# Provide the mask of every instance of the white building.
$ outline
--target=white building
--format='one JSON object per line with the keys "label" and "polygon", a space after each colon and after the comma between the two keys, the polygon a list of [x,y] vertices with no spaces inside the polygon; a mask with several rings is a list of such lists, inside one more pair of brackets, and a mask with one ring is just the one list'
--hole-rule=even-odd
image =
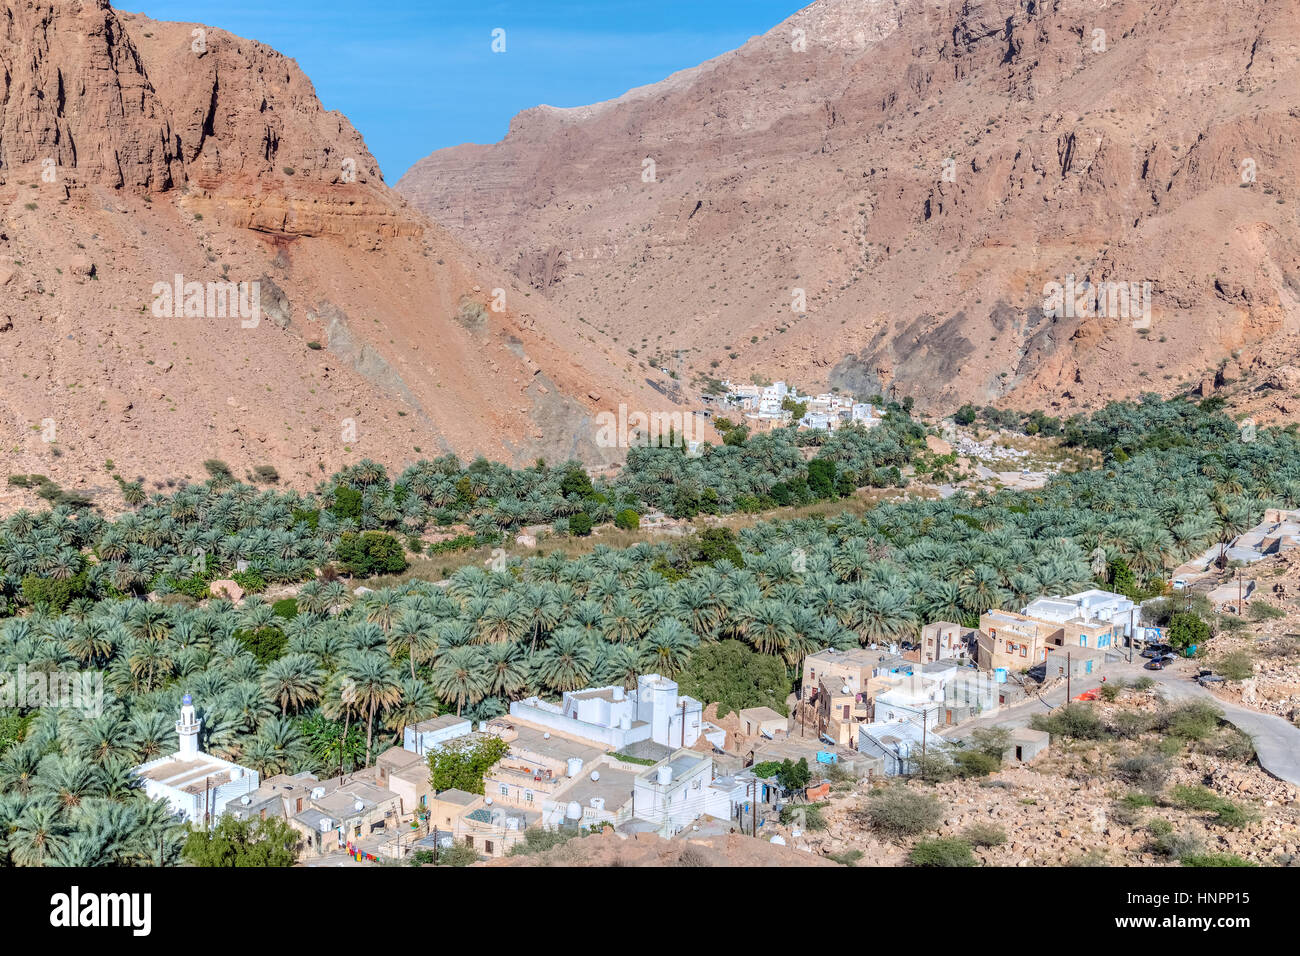
{"label": "white building", "polygon": [[256,771],[201,751],[198,746],[202,723],[196,714],[191,695],[185,694],[182,699],[181,716],[176,725],[180,748],[176,753],[147,762],[135,768],[131,773],[143,779],[145,793],[149,798],[166,800],[173,811],[184,816],[190,823],[201,825],[213,822],[231,802],[258,789],[260,777]]}
{"label": "white building", "polygon": [[758,405],[760,411],[771,412],[780,411],[782,403],[787,396],[793,394],[784,381],[778,381],[763,388]]}
{"label": "white building", "polygon": [[672,836],[701,815],[706,814],[725,820],[730,819],[732,812],[731,786],[726,785],[714,786],[712,760],[708,755],[687,749],[680,749],[671,755],[638,775],[634,781],[632,814],[635,819],[655,824],[662,835]]}
{"label": "white building", "polygon": [[725,740],[725,731],[703,721],[703,703],[689,696],[679,694],[677,683],[656,673],[638,676],[637,689],[629,692],[617,685],[565,692],[559,706],[534,697],[512,702],[510,708],[511,715],[570,736],[595,742],[615,751],[646,740],[670,747],[690,747],[703,735],[716,744]]}
{"label": "white building", "polygon": [[873,427],[881,423],[881,417],[876,414],[873,405],[869,403],[856,403],[852,405],[851,416],[851,420],[866,427]]}
{"label": "white building", "polygon": [[927,752],[933,747],[936,751],[944,745],[941,738],[931,737],[932,744],[926,746],[919,723],[908,719],[899,719],[858,725],[858,752],[883,759],[885,776],[897,776],[911,772],[910,762],[920,756],[924,746]]}
{"label": "white building", "polygon": [[1113,625],[1115,634],[1129,636],[1133,627],[1140,623],[1136,605],[1130,600],[1119,594],[1098,589],[1092,589],[1063,597],[1042,597],[1029,604],[1022,612],[1026,616],[1062,624],[1077,622],[1099,621]]}
{"label": "white building", "polygon": [[877,693],[874,699],[874,722],[921,719],[923,714],[926,725],[932,729],[939,725],[944,709],[944,688],[942,682],[917,674],[910,674],[897,679],[895,684],[887,690]]}
{"label": "white building", "polygon": [[405,750],[424,755],[439,748],[447,741],[470,734],[473,726],[469,720],[454,715],[446,714],[433,719],[419,722],[405,727],[403,745]]}

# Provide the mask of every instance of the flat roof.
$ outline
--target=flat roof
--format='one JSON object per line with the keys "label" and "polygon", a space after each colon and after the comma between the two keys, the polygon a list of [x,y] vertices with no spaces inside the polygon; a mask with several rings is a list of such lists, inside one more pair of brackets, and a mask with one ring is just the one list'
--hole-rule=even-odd
{"label": "flat roof", "polygon": [[598,767],[599,781],[590,780],[590,773],[585,773],[576,778],[572,785],[554,795],[556,802],[576,801],[585,807],[589,807],[591,798],[604,798],[607,809],[614,810],[631,800],[631,794],[636,776],[635,772],[607,766]]}
{"label": "flat roof", "polygon": [[469,793],[465,791],[453,788],[441,792],[435,795],[433,799],[440,801],[458,804],[463,806],[468,805],[479,799],[480,795]]}
{"label": "flat roof", "polygon": [[230,772],[234,769],[241,770],[241,779],[251,779],[253,771],[209,754],[200,752],[194,759],[181,759],[179,754],[137,768],[138,775],[165,786],[191,794],[197,794],[230,782]]}

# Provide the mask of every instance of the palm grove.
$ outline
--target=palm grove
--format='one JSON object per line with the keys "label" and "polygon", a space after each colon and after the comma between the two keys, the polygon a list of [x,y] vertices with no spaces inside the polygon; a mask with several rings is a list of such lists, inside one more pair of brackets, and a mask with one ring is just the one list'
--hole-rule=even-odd
{"label": "palm grove", "polygon": [[[0,562],[7,620],[0,634],[0,671],[102,670],[107,694],[102,717],[51,708],[0,710],[0,856],[14,865],[176,863],[188,832],[134,786],[129,768],[175,749],[174,716],[180,693],[189,691],[201,708],[205,749],[270,774],[306,770],[326,775],[368,764],[413,722],[447,711],[481,720],[505,712],[510,700],[532,694],[553,695],[594,683],[629,683],[649,669],[720,697],[717,667],[765,675],[751,702],[782,703],[805,653],[905,638],[933,619],[972,622],[982,611],[1101,583],[1155,593],[1179,561],[1252,525],[1265,507],[1300,505],[1300,447],[1292,430],[1265,430],[1247,444],[1227,416],[1151,397],[1066,422],[1063,441],[1103,453],[1101,468],[1057,476],[1042,490],[884,503],[863,514],[761,522],[736,534],[719,527],[669,542],[514,560],[501,572],[465,565],[438,584],[418,579],[356,597],[331,571],[341,554],[388,571],[404,547],[362,545],[366,534],[400,544],[425,528],[465,520],[484,541],[535,520],[549,520],[561,534],[580,513],[598,523],[655,506],[680,515],[747,510],[846,494],[859,485],[898,483],[925,430],[896,407],[881,428],[837,433],[806,460],[793,433],[775,432],[689,457],[676,448],[635,449],[621,478],[594,486],[570,464],[516,472],[489,463],[420,462],[392,481],[370,461],[343,471],[311,495],[255,489],[224,476],[149,498],[111,522],[82,507],[16,513],[0,525]],[[293,599],[197,600],[211,578],[240,562],[249,587],[305,581]],[[1103,582],[1094,578],[1088,555],[1100,546],[1108,558]],[[160,601],[134,600],[152,588]]]}

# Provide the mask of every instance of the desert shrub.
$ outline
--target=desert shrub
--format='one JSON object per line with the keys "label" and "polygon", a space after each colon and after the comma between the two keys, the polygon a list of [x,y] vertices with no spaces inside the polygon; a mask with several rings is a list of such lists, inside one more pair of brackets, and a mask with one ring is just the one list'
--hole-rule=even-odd
{"label": "desert shrub", "polygon": [[826,804],[820,803],[812,804],[784,804],[781,809],[780,822],[784,825],[796,825],[810,831],[826,830],[829,826],[822,811]]}
{"label": "desert shrub", "polygon": [[1155,680],[1147,676],[1142,676],[1133,682],[1133,689],[1140,692],[1144,692],[1149,690],[1155,686]]}
{"label": "desert shrub", "polygon": [[924,754],[919,754],[911,758],[909,762],[910,775],[930,784],[945,782],[952,779],[958,775],[958,768],[950,757],[940,751],[931,751]]}
{"label": "desert shrub", "polygon": [[965,750],[955,754],[953,760],[961,777],[978,777],[987,776],[1001,767],[1001,756],[993,756],[978,750]]}
{"label": "desert shrub", "polygon": [[1234,854],[1222,853],[1204,853],[1202,854],[1187,854],[1180,858],[1181,865],[1185,867],[1255,867],[1259,865]]}
{"label": "desert shrub", "polygon": [[1126,738],[1134,738],[1148,732],[1155,726],[1156,720],[1155,715],[1143,711],[1131,710],[1123,710],[1116,713],[1110,723],[1110,730],[1118,736]]}
{"label": "desert shrub", "polygon": [[1069,861],[1068,865],[1074,867],[1103,867],[1107,866],[1106,851],[1101,848],[1092,848],[1073,858]]}
{"label": "desert shrub", "polygon": [[976,865],[976,861],[971,851],[971,844],[961,838],[937,838],[917,843],[908,856],[908,860],[911,865],[921,867],[968,867]]}
{"label": "desert shrub", "polygon": [[585,512],[580,512],[570,517],[568,528],[570,534],[577,536],[584,537],[590,535],[593,527],[592,518]]}
{"label": "desert shrub", "polygon": [[1236,651],[1226,655],[1218,661],[1216,669],[1226,679],[1236,681],[1247,680],[1253,676],[1252,658],[1246,651]]}
{"label": "desert shrub", "polygon": [[208,459],[203,462],[203,466],[210,476],[215,479],[232,479],[233,473],[229,465],[224,461],[217,459]]}
{"label": "desert shrub", "polygon": [[1171,798],[1178,804],[1189,809],[1211,812],[1215,814],[1214,822],[1223,826],[1238,828],[1252,821],[1257,817],[1252,812],[1229,801],[1203,786],[1178,785],[1172,789]]}
{"label": "desert shrub", "polygon": [[988,823],[976,823],[967,828],[961,837],[973,847],[988,847],[1001,845],[1007,842],[1007,836],[1004,829],[994,824]]}
{"label": "desert shrub", "polygon": [[278,482],[280,477],[277,469],[270,465],[259,465],[254,467],[254,474],[258,480],[268,483],[274,483]]}
{"label": "desert shrub", "polygon": [[440,847],[437,852],[437,864],[443,866],[461,867],[468,866],[478,861],[478,854],[472,847],[464,843],[457,842],[447,847]]}
{"label": "desert shrub", "polygon": [[1227,762],[1246,763],[1255,757],[1255,749],[1251,738],[1233,725],[1225,725],[1215,735],[1204,741],[1198,743],[1196,749],[1200,752]]}
{"label": "desert shrub", "polygon": [[638,530],[640,525],[639,516],[635,510],[630,508],[626,508],[618,512],[615,517],[614,522],[617,529],[624,530]]}
{"label": "desert shrub", "polygon": [[849,849],[834,853],[828,854],[828,858],[844,866],[854,866],[863,858],[864,854],[862,850],[856,849]]}
{"label": "desert shrub", "polygon": [[1157,728],[1172,736],[1188,741],[1200,741],[1210,736],[1218,726],[1222,713],[1214,704],[1200,700],[1183,703],[1158,715]]}
{"label": "desert shrub", "polygon": [[998,726],[987,728],[980,728],[973,731],[970,737],[970,749],[983,753],[995,758],[1000,762],[1004,754],[1011,746],[1011,730],[1005,727]]}
{"label": "desert shrub", "polygon": [[572,829],[558,829],[549,830],[538,827],[532,827],[524,830],[524,839],[514,844],[508,852],[507,856],[527,856],[542,853],[561,845],[578,835],[579,831]]}
{"label": "desert shrub", "polygon": [[475,331],[482,329],[486,321],[487,315],[487,309],[483,304],[471,299],[465,299],[460,305],[455,316],[456,321],[466,328]]}
{"label": "desert shrub", "polygon": [[1107,734],[1106,730],[1093,707],[1083,704],[1070,703],[1061,707],[1049,715],[1035,715],[1030,724],[1034,729],[1046,731],[1054,738],[1064,738],[1086,740],[1096,740],[1105,738]]}
{"label": "desert shrub", "polygon": [[1252,621],[1265,621],[1284,617],[1286,612],[1282,609],[1270,604],[1257,601],[1250,605],[1249,615]]}
{"label": "desert shrub", "polygon": [[873,828],[888,835],[898,837],[918,834],[935,828],[943,817],[943,807],[936,798],[919,794],[900,786],[895,786],[884,790],[869,798],[866,814],[868,821]]}
{"label": "desert shrub", "polygon": [[1163,820],[1155,822],[1165,823],[1165,827],[1160,828],[1161,832],[1157,834],[1152,827],[1154,839],[1151,845],[1152,852],[1175,859],[1180,859],[1185,856],[1193,856],[1201,854],[1204,848],[1203,841],[1199,835],[1191,833],[1180,833],[1174,830],[1170,824]]}
{"label": "desert shrub", "polygon": [[1164,757],[1158,753],[1142,752],[1119,761],[1115,769],[1119,776],[1145,793],[1152,794],[1159,793],[1167,780],[1170,768]]}

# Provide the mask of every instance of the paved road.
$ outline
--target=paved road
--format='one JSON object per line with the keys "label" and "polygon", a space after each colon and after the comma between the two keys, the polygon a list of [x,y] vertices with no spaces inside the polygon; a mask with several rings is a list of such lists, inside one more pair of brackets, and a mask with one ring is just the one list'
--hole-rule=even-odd
{"label": "paved road", "polygon": [[[1259,712],[1222,700],[1190,679],[1200,664],[1182,660],[1162,671],[1145,671],[1136,660],[1133,664],[1125,663],[1111,666],[1106,673],[1110,681],[1146,676],[1156,680],[1167,698],[1174,701],[1208,699],[1224,712],[1224,719],[1252,738],[1262,768],[1279,779],[1300,786],[1300,728],[1278,716]],[[967,722],[947,732],[944,736],[959,737],[977,728],[995,726],[1026,727],[1034,715],[1046,713],[1065,702],[1066,692],[1063,686],[1037,699],[1031,699],[994,714]],[[1098,685],[1098,681],[1091,679],[1071,682],[1071,692],[1076,695]]]}

